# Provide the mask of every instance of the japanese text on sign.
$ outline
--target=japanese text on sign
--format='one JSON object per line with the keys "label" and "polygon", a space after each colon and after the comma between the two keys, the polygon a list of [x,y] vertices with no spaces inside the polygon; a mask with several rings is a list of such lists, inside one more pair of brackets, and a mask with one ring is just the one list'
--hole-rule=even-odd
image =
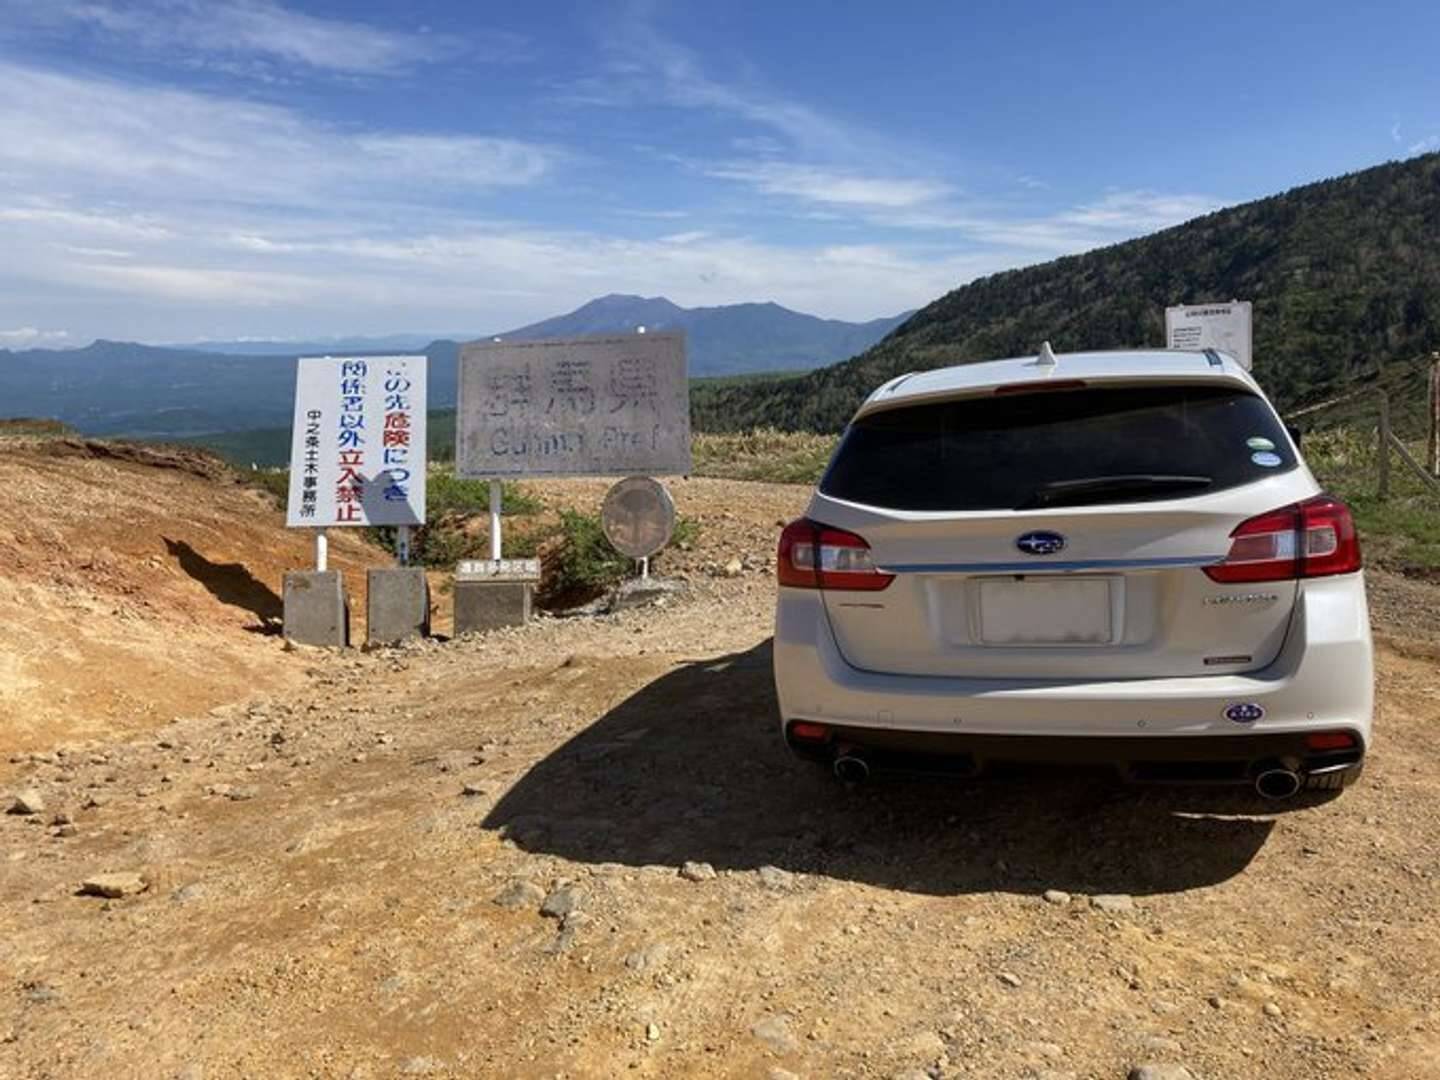
{"label": "japanese text on sign", "polygon": [[1233,301],[1229,303],[1172,306],[1166,309],[1166,326],[1167,348],[1191,350],[1214,349],[1228,354],[1235,358],[1246,371],[1252,367],[1252,322],[1251,303],[1247,301]]}
{"label": "japanese text on sign", "polygon": [[615,475],[620,474],[685,474],[691,469],[688,389],[684,335],[663,333],[601,336],[555,341],[470,343],[461,350],[457,422],[457,473],[470,477]]}
{"label": "japanese text on sign", "polygon": [[301,358],[298,362],[287,525],[323,527],[339,525],[416,525],[424,522],[426,466],[426,357]]}

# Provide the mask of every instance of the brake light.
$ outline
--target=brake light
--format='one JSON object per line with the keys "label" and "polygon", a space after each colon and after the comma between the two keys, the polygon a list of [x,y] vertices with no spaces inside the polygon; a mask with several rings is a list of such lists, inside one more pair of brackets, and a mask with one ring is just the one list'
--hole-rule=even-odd
{"label": "brake light", "polygon": [[802,588],[865,591],[877,591],[886,588],[894,577],[876,570],[867,541],[855,534],[801,518],[785,528],[780,539],[777,560],[777,576],[779,585]]}
{"label": "brake light", "polygon": [[1088,385],[1083,379],[1062,379],[1058,380],[1039,380],[1020,383],[1003,384],[995,388],[993,393],[1000,396],[1007,395],[1041,393],[1083,389]]}
{"label": "brake light", "polygon": [[1204,569],[1209,578],[1222,583],[1241,583],[1321,577],[1358,571],[1362,565],[1361,553],[1351,512],[1345,504],[1324,494],[1250,519],[1231,532],[1232,546],[1224,561]]}

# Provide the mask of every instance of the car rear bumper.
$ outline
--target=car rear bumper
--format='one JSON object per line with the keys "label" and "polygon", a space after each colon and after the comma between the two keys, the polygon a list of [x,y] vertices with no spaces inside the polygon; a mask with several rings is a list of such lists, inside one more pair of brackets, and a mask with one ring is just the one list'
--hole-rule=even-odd
{"label": "car rear bumper", "polygon": [[[782,724],[806,719],[848,732],[853,740],[903,755],[918,747],[984,760],[996,758],[1130,762],[1259,761],[1298,754],[1306,735],[1321,731],[1352,731],[1358,743],[1357,761],[1370,744],[1373,703],[1373,653],[1361,575],[1305,581],[1284,647],[1271,666],[1250,674],[1094,681],[949,678],[878,674],[850,667],[836,645],[818,592],[782,587],[777,607],[774,664]],[[1236,705],[1256,706],[1263,715],[1244,724],[1226,717],[1227,710]]]}
{"label": "car rear bumper", "polygon": [[1268,768],[1284,768],[1306,775],[1319,775],[1353,768],[1361,763],[1365,751],[1357,732],[1349,731],[1355,745],[1344,748],[1314,748],[1303,732],[1219,735],[1161,739],[1146,736],[1086,737],[1076,736],[980,735],[827,725],[824,740],[798,739],[787,724],[786,741],[798,756],[825,762],[843,755],[862,757],[871,771],[969,776],[1010,764],[1043,764],[1079,767],[1103,766],[1116,768],[1128,781],[1162,783],[1248,784]]}

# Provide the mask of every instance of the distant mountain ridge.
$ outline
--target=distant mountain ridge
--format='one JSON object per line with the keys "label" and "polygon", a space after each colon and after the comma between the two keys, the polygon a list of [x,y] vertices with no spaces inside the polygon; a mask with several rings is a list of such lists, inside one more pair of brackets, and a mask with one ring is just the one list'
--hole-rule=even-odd
{"label": "distant mountain ridge", "polygon": [[631,330],[641,325],[653,330],[684,330],[687,334],[691,374],[697,376],[748,374],[764,371],[808,369],[851,357],[884,337],[907,319],[911,313],[857,323],[826,319],[793,311],[775,303],[745,303],[712,307],[682,308],[665,298],[612,294],[595,299],[570,313],[503,333],[499,337],[523,340]]}
{"label": "distant mountain ridge", "polygon": [[[38,415],[62,420],[90,433],[169,437],[289,425],[293,401],[295,356],[332,353],[422,352],[429,357],[429,404],[436,409],[454,406],[459,343],[448,338],[415,345],[413,336],[399,335],[380,338],[339,338],[323,342],[204,343],[183,347],[161,347],[100,339],[80,349],[0,350],[0,415]],[[772,304],[741,304],[688,310],[665,299],[611,294],[561,316],[491,336],[526,340],[554,336],[633,331],[637,327],[687,330],[691,376],[697,377],[812,368],[856,354],[888,333],[904,316],[858,323],[821,319]],[[232,353],[214,351],[217,344],[251,345],[256,352]]]}
{"label": "distant mountain ridge", "polygon": [[1418,410],[1425,397],[1419,384],[1428,353],[1440,344],[1440,154],[1430,154],[1319,182],[1220,211],[1136,240],[972,281],[921,309],[894,333],[855,358],[775,385],[723,387],[695,409],[695,425],[704,430],[743,430],[764,426],[822,431],[839,431],[870,391],[897,375],[957,364],[1032,354],[1048,339],[1057,352],[1163,345],[1166,305],[1240,299],[1253,300],[1255,376],[1282,410],[1343,392],[1360,381],[1383,375],[1387,385],[1413,387],[1415,391],[1392,395],[1401,411]]}

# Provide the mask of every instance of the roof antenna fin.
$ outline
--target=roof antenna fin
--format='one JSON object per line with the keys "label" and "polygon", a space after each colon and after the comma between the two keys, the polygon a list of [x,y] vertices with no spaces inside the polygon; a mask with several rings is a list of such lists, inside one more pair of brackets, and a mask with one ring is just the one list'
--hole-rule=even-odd
{"label": "roof antenna fin", "polygon": [[1036,366],[1041,367],[1054,367],[1057,363],[1057,358],[1053,350],[1049,341],[1047,339],[1042,345],[1039,353],[1035,362]]}

